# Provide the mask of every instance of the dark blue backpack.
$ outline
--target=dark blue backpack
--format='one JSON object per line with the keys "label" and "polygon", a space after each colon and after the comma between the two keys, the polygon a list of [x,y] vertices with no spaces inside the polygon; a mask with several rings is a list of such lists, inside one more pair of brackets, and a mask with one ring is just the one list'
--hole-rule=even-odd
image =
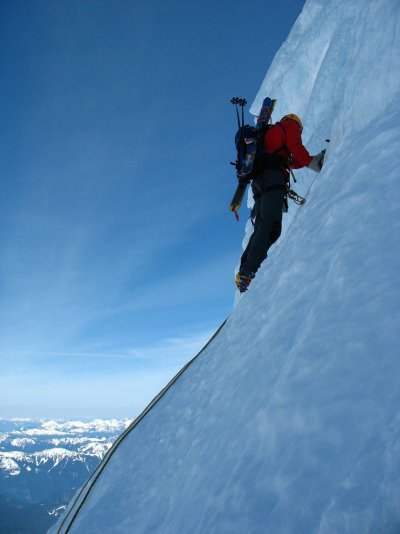
{"label": "dark blue backpack", "polygon": [[255,126],[246,125],[242,124],[239,128],[235,136],[235,144],[237,152],[237,160],[236,165],[237,175],[239,179],[251,180],[260,166],[256,163],[262,160],[266,153],[263,142],[265,134],[270,125],[270,119],[276,101],[268,97],[264,99],[262,107]]}

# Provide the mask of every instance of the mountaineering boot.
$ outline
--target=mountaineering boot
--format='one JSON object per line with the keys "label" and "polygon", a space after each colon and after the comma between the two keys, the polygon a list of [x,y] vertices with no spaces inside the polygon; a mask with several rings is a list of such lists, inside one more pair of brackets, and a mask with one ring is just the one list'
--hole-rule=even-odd
{"label": "mountaineering boot", "polygon": [[244,270],[240,270],[236,275],[235,279],[236,285],[240,292],[243,293],[247,290],[250,284],[252,279],[254,278],[255,274],[249,271]]}

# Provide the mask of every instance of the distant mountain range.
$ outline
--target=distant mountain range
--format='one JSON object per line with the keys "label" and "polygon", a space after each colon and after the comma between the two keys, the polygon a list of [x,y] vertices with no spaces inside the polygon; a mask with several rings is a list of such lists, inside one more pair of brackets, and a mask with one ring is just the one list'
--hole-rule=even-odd
{"label": "distant mountain range", "polygon": [[0,418],[0,534],[44,534],[49,526],[55,522],[77,490],[85,481],[95,468],[115,440],[130,423],[130,420],[107,420],[97,419],[89,421],[68,421],[17,419],[8,420]]}

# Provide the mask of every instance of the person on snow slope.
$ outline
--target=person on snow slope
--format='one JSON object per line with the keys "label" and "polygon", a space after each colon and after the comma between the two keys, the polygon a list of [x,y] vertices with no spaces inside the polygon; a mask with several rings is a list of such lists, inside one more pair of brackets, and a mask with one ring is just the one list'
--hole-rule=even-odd
{"label": "person on snow slope", "polygon": [[252,214],[254,221],[254,229],[247,246],[241,257],[240,268],[236,276],[236,284],[240,292],[246,291],[260,266],[267,256],[268,251],[272,244],[276,242],[280,236],[282,227],[282,215],[287,202],[286,198],[290,175],[290,169],[296,169],[307,167],[316,172],[321,171],[325,150],[312,157],[303,145],[301,137],[303,126],[299,117],[294,114],[287,114],[280,121],[266,130],[263,146],[265,153],[256,158],[252,173],[252,190],[254,198],[254,206]]}

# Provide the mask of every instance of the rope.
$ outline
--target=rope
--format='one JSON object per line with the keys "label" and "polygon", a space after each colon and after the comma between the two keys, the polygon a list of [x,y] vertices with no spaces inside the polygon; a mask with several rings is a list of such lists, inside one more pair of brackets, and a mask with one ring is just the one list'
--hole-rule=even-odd
{"label": "rope", "polygon": [[77,516],[84,504],[93,487],[104,470],[113,455],[121,443],[152,409],[180,377],[188,368],[201,354],[218,335],[224,326],[228,319],[227,317],[199,352],[181,369],[161,391],[150,403],[145,409],[117,439],[107,453],[92,475],[82,487],[57,531],[57,534],[61,534],[62,530],[72,513],[74,508],[77,504],[82,496],[83,497],[76,510],[72,516],[64,532],[66,534],[69,532]]}

